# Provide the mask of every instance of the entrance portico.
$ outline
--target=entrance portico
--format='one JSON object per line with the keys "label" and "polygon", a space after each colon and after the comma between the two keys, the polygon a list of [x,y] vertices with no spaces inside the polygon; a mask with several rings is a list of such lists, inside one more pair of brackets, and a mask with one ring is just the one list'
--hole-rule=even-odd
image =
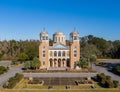
{"label": "entrance portico", "polygon": [[67,59],[63,58],[64,59],[58,58],[60,59],[54,59],[50,58],[49,61],[50,68],[51,67],[56,67],[54,68],[60,67],[58,68],[65,67],[70,67],[66,65],[69,65],[67,63]]}

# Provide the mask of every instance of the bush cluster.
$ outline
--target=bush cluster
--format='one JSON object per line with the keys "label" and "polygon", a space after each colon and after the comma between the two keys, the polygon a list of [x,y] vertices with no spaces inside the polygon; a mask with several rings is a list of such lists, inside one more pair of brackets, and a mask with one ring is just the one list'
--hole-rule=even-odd
{"label": "bush cluster", "polygon": [[42,80],[38,78],[34,78],[34,79],[29,81],[28,84],[41,84],[42,82]]}
{"label": "bush cluster", "polygon": [[101,66],[103,66],[107,63],[103,62],[100,62],[96,65]]}
{"label": "bush cluster", "polygon": [[9,69],[9,67],[0,66],[0,75],[8,71]]}
{"label": "bush cluster", "polygon": [[17,74],[13,77],[9,78],[8,82],[7,82],[3,84],[3,88],[7,88],[11,89],[12,88],[23,78],[23,74],[15,73]]}
{"label": "bush cluster", "polygon": [[120,65],[115,66],[117,67],[112,68],[112,72],[113,72],[118,75],[120,76]]}
{"label": "bush cluster", "polygon": [[99,74],[97,74],[97,79],[99,82],[103,87],[112,88],[117,88],[119,84],[119,82],[115,80],[112,81],[110,76],[107,76],[103,73]]}

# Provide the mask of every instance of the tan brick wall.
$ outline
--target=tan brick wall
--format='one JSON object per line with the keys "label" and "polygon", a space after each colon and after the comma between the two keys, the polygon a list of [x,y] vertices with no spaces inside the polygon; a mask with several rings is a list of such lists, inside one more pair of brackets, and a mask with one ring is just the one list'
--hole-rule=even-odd
{"label": "tan brick wall", "polygon": [[[70,50],[70,65],[71,69],[75,68],[74,65],[76,61],[79,61],[80,57],[80,45],[78,41],[75,41],[71,43]],[[74,50],[75,46],[77,50],[77,57],[74,57]]]}
{"label": "tan brick wall", "polygon": [[[49,64],[48,65],[49,52],[49,42],[47,41],[45,42],[40,43],[39,48],[39,58],[41,62],[41,68],[47,68]],[[43,57],[42,52],[43,47],[45,47],[45,57]],[[43,60],[45,63],[45,65],[43,65]]]}

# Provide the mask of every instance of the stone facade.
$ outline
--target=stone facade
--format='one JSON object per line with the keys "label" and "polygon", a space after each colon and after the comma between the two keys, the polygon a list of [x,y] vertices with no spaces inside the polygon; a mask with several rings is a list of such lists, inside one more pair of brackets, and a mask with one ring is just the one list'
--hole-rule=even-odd
{"label": "stone facade", "polygon": [[80,48],[79,33],[75,31],[70,33],[70,43],[68,44],[66,44],[66,37],[64,33],[62,32],[57,32],[53,34],[53,44],[51,47],[49,44],[49,37],[48,33],[44,31],[45,32],[41,32],[40,34],[40,38],[39,53],[39,58],[41,62],[41,68],[43,68],[48,69],[52,67],[55,68],[67,68],[74,69],[76,66],[76,62],[79,61],[80,57]]}

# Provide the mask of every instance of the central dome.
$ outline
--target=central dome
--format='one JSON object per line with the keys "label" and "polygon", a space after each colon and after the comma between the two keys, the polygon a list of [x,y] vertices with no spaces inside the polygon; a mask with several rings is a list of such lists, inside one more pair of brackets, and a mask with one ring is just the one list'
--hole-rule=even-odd
{"label": "central dome", "polygon": [[66,43],[66,38],[64,33],[60,31],[56,32],[55,32],[53,36],[54,43],[60,43],[65,45]]}
{"label": "central dome", "polygon": [[59,31],[60,32],[55,32],[54,35],[65,35],[63,32]]}

